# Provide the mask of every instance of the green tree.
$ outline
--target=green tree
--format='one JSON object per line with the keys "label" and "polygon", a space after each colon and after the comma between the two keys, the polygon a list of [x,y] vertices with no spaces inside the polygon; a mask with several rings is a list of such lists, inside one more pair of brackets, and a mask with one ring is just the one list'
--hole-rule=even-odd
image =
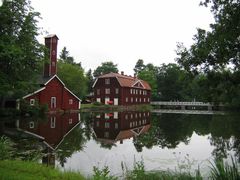
{"label": "green tree", "polygon": [[108,62],[104,62],[99,66],[95,69],[93,73],[94,77],[97,77],[103,74],[106,74],[111,72],[115,73],[119,73],[118,72],[117,64],[115,64],[111,61],[106,61]]}
{"label": "green tree", "polygon": [[205,2],[201,2],[201,5],[210,6],[216,22],[210,25],[212,31],[206,31],[202,29],[198,29],[198,31],[194,38],[195,41],[192,46],[188,49],[183,46],[183,44],[178,44],[178,48],[177,53],[179,57],[177,59],[178,63],[184,67],[189,70],[203,70],[207,72],[212,69],[221,70],[231,63],[232,67],[239,70],[240,64],[240,57],[239,53],[240,45],[240,23],[239,19],[240,15],[240,0],[233,1],[223,0],[213,0],[211,1],[207,0],[203,1]]}
{"label": "green tree", "polygon": [[89,69],[86,74],[87,82],[88,86],[87,84],[88,89],[88,93],[90,93],[92,91],[92,87],[94,82],[94,78],[92,72],[92,71],[93,70]]}
{"label": "green tree", "polygon": [[176,59],[178,63],[188,71],[194,72],[195,75],[200,74],[204,75],[207,79],[201,81],[208,90],[208,94],[206,98],[208,101],[220,103],[221,102],[233,106],[240,106],[239,91],[240,81],[235,77],[239,77],[240,65],[240,56],[239,52],[240,46],[240,23],[239,19],[240,15],[240,1],[216,0],[208,1],[210,0],[206,0],[199,3],[202,5],[211,7],[211,11],[214,16],[215,22],[210,25],[211,30],[207,31],[202,29],[198,29],[197,33],[194,37],[194,42],[188,50],[183,44],[179,43],[177,47],[177,53],[178,57]]}
{"label": "green tree", "polygon": [[67,51],[66,47],[64,47],[61,52],[60,54],[60,58],[63,62],[71,64],[74,64],[74,59],[71,55],[70,57],[69,51]]}
{"label": "green tree", "polygon": [[143,70],[144,70],[145,67],[144,62],[142,59],[139,59],[136,63],[136,64],[133,70],[134,70],[135,74],[137,75]]}
{"label": "green tree", "polygon": [[162,100],[168,101],[175,100],[182,100],[180,101],[188,100],[192,100],[193,98],[191,93],[191,89],[189,86],[191,85],[192,81],[190,74],[180,68],[177,64],[171,63],[169,64],[163,64],[159,67],[159,71],[157,77],[158,91]]}
{"label": "green tree", "polygon": [[152,64],[147,64],[146,66],[144,65],[145,68],[138,72],[138,78],[139,78],[146,81],[147,82],[148,82],[152,90],[152,98],[150,99],[154,100],[158,100],[159,99],[158,97],[157,80],[157,68]]}
{"label": "green tree", "polygon": [[40,15],[39,13],[34,11],[34,10],[31,6],[29,1],[25,0],[14,0],[10,1],[4,1],[0,9],[0,50],[1,48],[0,55],[0,108],[4,103],[5,99],[10,97],[13,98],[18,98],[22,96],[28,92],[33,90],[33,86],[35,80],[40,68],[40,63],[42,59],[43,51],[43,46],[40,45],[36,38],[38,34],[37,20],[39,19]]}
{"label": "green tree", "polygon": [[61,61],[59,61],[58,64],[58,74],[59,76],[68,88],[75,94],[79,97],[81,98],[85,96],[87,92],[87,80],[84,74],[84,70],[77,65],[78,64],[73,64],[65,63]]}

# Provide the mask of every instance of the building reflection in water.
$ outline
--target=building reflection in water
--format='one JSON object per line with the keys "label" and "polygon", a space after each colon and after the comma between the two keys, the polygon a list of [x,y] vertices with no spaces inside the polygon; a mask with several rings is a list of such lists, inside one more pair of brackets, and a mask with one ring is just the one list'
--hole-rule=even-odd
{"label": "building reflection in water", "polygon": [[21,120],[17,122],[17,128],[25,133],[26,133],[38,138],[38,139],[42,140],[45,146],[44,154],[45,154],[42,159],[42,163],[49,165],[55,166],[55,151],[63,141],[66,136],[77,126],[79,125],[80,121],[80,114],[76,113],[70,113],[68,114],[63,114],[65,115],[57,114],[49,115],[47,119],[47,121],[37,121]]}
{"label": "building reflection in water", "polygon": [[121,145],[125,139],[129,139],[133,137],[134,138],[148,131],[150,127],[150,112],[137,112],[131,111],[133,112],[122,112],[104,113],[100,113],[95,115],[94,118],[93,129],[97,140],[105,144],[114,144],[119,141]]}

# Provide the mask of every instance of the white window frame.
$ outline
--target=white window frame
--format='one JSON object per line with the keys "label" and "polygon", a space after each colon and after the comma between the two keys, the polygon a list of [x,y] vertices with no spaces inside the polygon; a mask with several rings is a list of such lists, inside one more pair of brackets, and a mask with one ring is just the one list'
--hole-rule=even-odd
{"label": "white window frame", "polygon": [[115,129],[118,129],[118,124],[119,123],[115,122]]}
{"label": "white window frame", "polygon": [[118,119],[118,112],[114,112],[114,119]]}
{"label": "white window frame", "polygon": [[30,106],[34,106],[35,104],[35,99],[30,99]]}
{"label": "white window frame", "polygon": [[108,84],[110,84],[110,79],[108,77],[106,80],[105,78],[105,82],[106,86]]}
{"label": "white window frame", "polygon": [[29,124],[29,128],[32,129],[34,128],[34,121],[30,121]]}
{"label": "white window frame", "polygon": [[105,90],[105,94],[110,94],[110,88],[106,88]]}
{"label": "white window frame", "polygon": [[100,95],[100,89],[97,89],[97,95]]}
{"label": "white window frame", "polygon": [[109,122],[105,122],[104,127],[106,128],[110,128],[110,123]]}
{"label": "white window frame", "polygon": [[105,138],[109,138],[109,132],[104,132],[104,136]]}
{"label": "white window frame", "polygon": [[56,117],[54,116],[55,117],[51,117],[50,122],[50,126],[51,128],[55,128],[56,126]]}
{"label": "white window frame", "polygon": [[73,103],[73,99],[69,99],[69,104],[72,105]]}
{"label": "white window frame", "polygon": [[57,106],[56,97],[51,97],[51,102],[50,107],[52,108],[56,108]]}
{"label": "white window frame", "polygon": [[115,94],[119,94],[119,88],[115,88]]}

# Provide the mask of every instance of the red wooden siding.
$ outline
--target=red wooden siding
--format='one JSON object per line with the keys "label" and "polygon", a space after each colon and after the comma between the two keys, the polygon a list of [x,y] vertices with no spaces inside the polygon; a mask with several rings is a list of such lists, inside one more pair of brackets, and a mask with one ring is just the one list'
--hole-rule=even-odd
{"label": "red wooden siding", "polygon": [[[136,78],[122,75],[115,73],[110,73],[99,77],[96,81],[93,88],[94,88],[94,100],[96,101],[100,99],[103,104],[105,103],[105,98],[109,98],[109,102],[114,102],[114,98],[118,98],[118,104],[121,105],[128,105],[145,104],[149,104],[150,102],[151,93],[151,89],[147,82],[141,80]],[[106,79],[110,79],[110,83],[106,85]],[[110,93],[106,93],[106,89],[110,90]],[[118,94],[116,94],[116,89],[118,89]]]}
{"label": "red wooden siding", "polygon": [[[26,99],[30,104],[30,100],[32,99],[36,99],[40,104],[47,104],[50,111],[54,111],[62,109],[63,110],[75,110],[79,109],[79,99],[76,98],[73,94],[69,92],[57,77],[55,77],[48,83],[47,84],[43,90],[26,98]],[[52,107],[51,103],[51,99],[52,97],[56,97],[56,107]],[[69,103],[69,100],[72,100],[72,104]]]}
{"label": "red wooden siding", "polygon": [[106,143],[115,143],[118,141],[122,142],[125,139],[131,138],[137,135],[143,134],[143,133],[147,132],[150,127],[150,113],[148,112],[115,112],[111,113],[101,113],[97,115],[95,115],[93,123],[94,131],[98,139],[105,142]]}
{"label": "red wooden siding", "polygon": [[43,123],[44,122],[33,121],[29,121],[21,120],[19,126],[19,128],[32,133],[36,134],[36,135],[44,137],[44,141],[48,143],[53,149],[55,149],[63,139],[66,134],[76,126],[79,122],[80,121],[78,113],[71,113],[63,116],[58,114],[54,115],[49,115],[48,117],[48,121]]}

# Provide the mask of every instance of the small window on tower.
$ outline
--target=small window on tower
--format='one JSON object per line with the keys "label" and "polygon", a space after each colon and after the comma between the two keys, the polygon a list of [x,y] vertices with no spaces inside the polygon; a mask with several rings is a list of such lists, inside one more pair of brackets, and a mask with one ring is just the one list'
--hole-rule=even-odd
{"label": "small window on tower", "polygon": [[52,62],[52,66],[55,67],[56,63],[55,65],[55,62]]}
{"label": "small window on tower", "polygon": [[56,53],[54,49],[52,52],[52,55],[55,55]]}

